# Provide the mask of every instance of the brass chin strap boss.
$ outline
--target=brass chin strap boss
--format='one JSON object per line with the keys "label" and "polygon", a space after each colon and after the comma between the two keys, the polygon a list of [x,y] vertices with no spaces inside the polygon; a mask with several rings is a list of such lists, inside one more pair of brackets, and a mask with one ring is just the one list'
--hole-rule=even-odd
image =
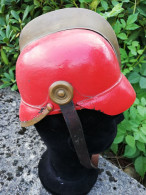
{"label": "brass chin strap boss", "polygon": [[90,159],[86,143],[83,131],[82,125],[80,121],[79,117],[74,106],[74,104],[72,100],[73,98],[73,89],[72,85],[65,81],[57,81],[52,84],[49,89],[49,94],[52,101],[60,106],[62,113],[68,128],[74,147],[80,162],[83,166],[89,169],[93,168],[97,169],[97,167],[93,165]]}

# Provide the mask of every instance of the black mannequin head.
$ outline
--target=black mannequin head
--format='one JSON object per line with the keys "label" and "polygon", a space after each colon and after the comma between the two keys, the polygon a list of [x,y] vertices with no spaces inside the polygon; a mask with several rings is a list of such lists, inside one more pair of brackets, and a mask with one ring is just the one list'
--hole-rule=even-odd
{"label": "black mannequin head", "polygon": [[[90,191],[96,180],[98,175],[98,171],[94,169],[88,169],[82,166],[79,161],[73,146],[72,142],[67,126],[61,113],[56,115],[51,115],[46,117],[41,121],[35,125],[36,128],[47,147],[47,150],[40,162],[39,167],[39,176],[43,184],[46,189],[54,194],[73,195],[80,195],[85,194]],[[123,120],[123,114],[111,116],[104,114],[99,111],[83,109],[84,110],[77,111],[83,128],[84,134],[88,149],[90,155],[99,153],[107,149],[112,143],[116,135],[117,129],[117,124]]]}

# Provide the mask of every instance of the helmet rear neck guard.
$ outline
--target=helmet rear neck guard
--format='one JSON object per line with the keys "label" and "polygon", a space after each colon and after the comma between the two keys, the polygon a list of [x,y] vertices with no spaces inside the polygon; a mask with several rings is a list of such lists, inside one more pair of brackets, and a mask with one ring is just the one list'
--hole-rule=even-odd
{"label": "helmet rear neck guard", "polygon": [[103,17],[96,13],[90,10],[81,8],[66,8],[64,9],[56,10],[45,14],[34,19],[27,24],[21,32],[19,44],[20,44],[20,50],[22,51],[24,47],[25,47],[30,43],[35,40],[39,39],[47,35],[61,31],[72,29],[86,29],[91,30],[96,32],[102,36],[110,43],[114,50],[118,60],[119,64],[121,64],[120,54],[118,42],[115,34],[111,26],[110,25]]}

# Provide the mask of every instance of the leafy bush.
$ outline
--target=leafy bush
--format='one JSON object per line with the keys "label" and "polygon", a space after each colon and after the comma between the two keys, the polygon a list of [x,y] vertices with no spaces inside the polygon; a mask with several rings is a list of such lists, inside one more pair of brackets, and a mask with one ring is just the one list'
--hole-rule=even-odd
{"label": "leafy bush", "polygon": [[110,1],[104,0],[45,0],[47,1],[39,0],[26,0],[22,1],[18,0],[0,0],[0,48],[1,52],[0,71],[0,79],[3,83],[0,87],[1,89],[10,85],[12,90],[17,90],[16,79],[15,81],[14,75],[16,60],[19,54],[19,50],[18,41],[20,33],[25,24],[34,18],[44,13],[61,8],[72,7],[80,7],[90,9],[98,13],[108,20],[115,32],[119,41],[122,65],[121,67],[123,74],[127,76],[129,80],[133,85],[137,94],[137,99],[134,105],[129,110],[125,112],[125,119],[119,126],[118,134],[111,148],[116,154],[118,151],[118,146],[123,142],[124,151],[123,155],[128,158],[131,158],[134,162],[135,167],[137,172],[143,177],[146,170],[146,154],[145,150],[146,136],[146,99],[144,98],[146,95],[146,74],[145,51],[146,47],[145,34],[145,26],[146,22],[145,18],[146,14],[146,0],[114,0]]}
{"label": "leafy bush", "polygon": [[130,109],[124,112],[125,120],[119,124],[118,128],[118,132],[116,137],[111,147],[111,148],[116,155],[118,152],[118,145],[120,145],[120,150],[124,151],[123,153],[124,157],[130,158],[133,159],[136,171],[137,171],[143,178],[146,171],[146,159],[145,157],[146,153],[146,149],[145,145],[146,141],[146,100],[143,96],[140,101],[138,98]]}

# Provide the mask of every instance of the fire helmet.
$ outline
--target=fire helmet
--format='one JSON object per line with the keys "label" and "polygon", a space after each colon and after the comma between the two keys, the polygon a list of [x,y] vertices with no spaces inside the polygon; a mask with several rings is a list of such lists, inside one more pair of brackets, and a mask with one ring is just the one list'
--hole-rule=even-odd
{"label": "fire helmet", "polygon": [[115,34],[108,22],[98,14],[89,10],[78,8],[68,8],[60,10],[54,11],[43,15],[36,18],[27,24],[22,31],[20,37],[20,48],[21,52],[17,61],[16,70],[16,77],[18,86],[21,96],[20,112],[19,112],[21,124],[24,127],[32,125],[38,122],[47,115],[51,115],[61,113],[61,107],[72,101],[76,110],[85,109],[92,109],[99,110],[108,115],[116,115],[121,113],[128,109],[133,103],[135,99],[135,93],[131,85],[124,75],[120,72],[120,56],[118,42]]}

